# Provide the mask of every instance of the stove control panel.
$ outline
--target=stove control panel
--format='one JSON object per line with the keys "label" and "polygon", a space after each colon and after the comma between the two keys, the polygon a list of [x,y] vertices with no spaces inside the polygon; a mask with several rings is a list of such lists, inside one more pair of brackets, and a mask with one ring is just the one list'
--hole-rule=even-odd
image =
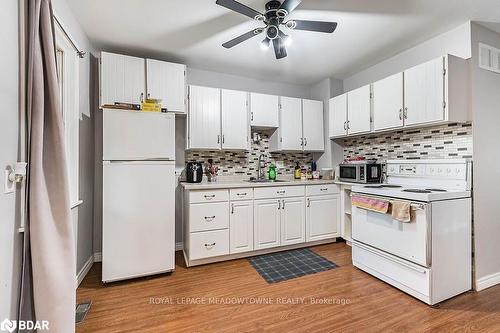
{"label": "stove control panel", "polygon": [[467,164],[447,164],[443,163],[429,164],[416,164],[405,163],[401,164],[387,164],[387,176],[414,177],[426,177],[465,180],[467,177]]}

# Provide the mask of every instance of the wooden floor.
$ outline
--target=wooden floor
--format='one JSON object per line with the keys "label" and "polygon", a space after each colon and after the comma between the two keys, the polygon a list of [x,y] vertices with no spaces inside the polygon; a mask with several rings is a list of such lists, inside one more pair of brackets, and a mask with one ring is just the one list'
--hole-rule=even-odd
{"label": "wooden floor", "polygon": [[[352,266],[350,248],[343,243],[313,247],[314,251],[339,265],[336,269],[274,284],[267,284],[245,259],[185,269],[182,257],[178,252],[176,271],[170,275],[164,275],[105,285],[100,282],[101,264],[95,264],[77,291],[78,301],[90,299],[93,303],[92,308],[85,321],[77,326],[77,333],[91,332],[271,332],[500,332],[500,285],[478,293],[470,292],[440,304],[437,308],[430,307]],[[330,304],[317,304],[322,300]],[[261,301],[268,304],[253,304]],[[236,300],[245,303],[237,305]],[[299,304],[285,304],[292,301]],[[195,302],[206,304],[187,304]]]}

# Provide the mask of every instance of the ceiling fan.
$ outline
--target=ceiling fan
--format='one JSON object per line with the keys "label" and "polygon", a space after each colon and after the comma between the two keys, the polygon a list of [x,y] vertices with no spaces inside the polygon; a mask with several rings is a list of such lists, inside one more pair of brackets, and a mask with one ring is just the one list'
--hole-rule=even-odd
{"label": "ceiling fan", "polygon": [[292,30],[299,30],[328,33],[333,33],[337,26],[337,22],[307,21],[309,20],[290,20],[285,22],[285,18],[300,4],[302,0],[284,0],[283,3],[276,0],[272,0],[266,3],[265,8],[265,13],[263,14],[249,7],[234,0],[216,0],[216,4],[227,8],[256,20],[264,23],[267,27],[256,28],[221,45],[226,48],[231,48],[265,31],[266,37],[261,43],[261,47],[267,50],[272,42],[276,58],[281,59],[287,56],[286,47],[292,39],[279,29],[282,25]]}

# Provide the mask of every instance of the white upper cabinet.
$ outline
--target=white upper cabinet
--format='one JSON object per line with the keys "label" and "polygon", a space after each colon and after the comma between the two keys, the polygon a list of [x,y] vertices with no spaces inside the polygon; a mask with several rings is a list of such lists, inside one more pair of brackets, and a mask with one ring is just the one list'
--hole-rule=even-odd
{"label": "white upper cabinet", "polygon": [[403,126],[404,107],[403,102],[403,73],[399,73],[376,82],[373,85],[373,118],[374,130],[384,130]]}
{"label": "white upper cabinet", "polygon": [[304,151],[324,151],[324,134],[323,111],[323,101],[309,100],[304,99],[302,102],[303,103],[302,114],[303,123]]}
{"label": "white upper cabinet", "polygon": [[221,149],[221,104],[220,89],[196,86],[189,86],[189,106],[188,129],[188,149]]}
{"label": "white upper cabinet", "polygon": [[357,134],[361,133],[370,132],[371,128],[371,100],[370,96],[371,92],[370,85],[367,85],[362,87],[348,92],[347,95],[347,128],[348,134]]}
{"label": "white upper cabinet", "polygon": [[441,121],[445,119],[444,108],[445,110],[444,100],[444,58],[439,58],[404,71],[405,91],[404,95],[405,99],[405,121],[406,125],[410,125]]}
{"label": "white upper cabinet", "polygon": [[125,103],[140,104],[142,99],[145,98],[145,60],[141,58],[103,52],[101,53],[100,80],[101,105],[108,104],[113,104],[117,102]]}
{"label": "white upper cabinet", "polygon": [[338,137],[347,135],[347,131],[346,127],[347,123],[347,94],[342,94],[342,95],[334,97],[329,100],[329,138]]}
{"label": "white upper cabinet", "polygon": [[186,66],[181,64],[171,63],[157,60],[147,59],[146,61],[147,77],[147,98],[161,99],[162,108],[164,108],[169,112],[186,113]]}
{"label": "white upper cabinet", "polygon": [[250,108],[251,126],[257,127],[268,128],[277,128],[279,125],[279,98],[278,96],[255,93],[250,93]]}
{"label": "white upper cabinet", "polygon": [[247,103],[247,92],[222,89],[221,93],[222,95],[222,135],[221,139],[222,149],[233,150],[249,150],[249,137],[250,133],[249,118]]}
{"label": "white upper cabinet", "polygon": [[303,148],[302,143],[303,142],[302,135],[302,102],[300,98],[282,97],[280,98],[279,127],[271,136],[270,141],[270,151],[302,151]]}

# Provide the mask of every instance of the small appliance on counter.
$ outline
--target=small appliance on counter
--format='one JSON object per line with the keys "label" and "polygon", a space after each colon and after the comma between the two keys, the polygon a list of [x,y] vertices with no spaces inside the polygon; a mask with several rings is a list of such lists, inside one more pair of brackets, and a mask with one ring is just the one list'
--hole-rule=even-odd
{"label": "small appliance on counter", "polygon": [[199,162],[188,162],[186,166],[186,181],[189,183],[199,183],[202,181],[203,173],[203,167],[201,163]]}
{"label": "small appliance on counter", "polygon": [[358,161],[355,163],[344,163],[339,165],[339,180],[341,181],[359,183],[380,183],[382,180],[382,165],[378,163],[371,161]]}

